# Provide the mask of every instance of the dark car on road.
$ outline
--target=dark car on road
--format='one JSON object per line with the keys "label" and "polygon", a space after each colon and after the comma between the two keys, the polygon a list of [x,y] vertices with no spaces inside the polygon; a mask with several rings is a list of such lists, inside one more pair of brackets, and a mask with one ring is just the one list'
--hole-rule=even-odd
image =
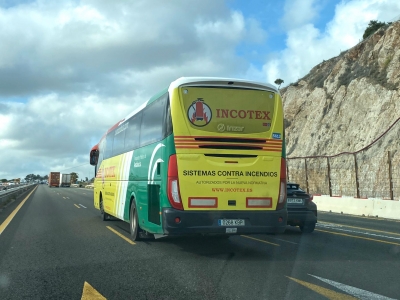
{"label": "dark car on road", "polygon": [[313,200],[313,196],[307,193],[300,188],[299,184],[293,183],[287,183],[287,203],[288,219],[287,224],[293,226],[299,226],[301,231],[304,233],[310,233],[314,231],[317,220],[317,207]]}

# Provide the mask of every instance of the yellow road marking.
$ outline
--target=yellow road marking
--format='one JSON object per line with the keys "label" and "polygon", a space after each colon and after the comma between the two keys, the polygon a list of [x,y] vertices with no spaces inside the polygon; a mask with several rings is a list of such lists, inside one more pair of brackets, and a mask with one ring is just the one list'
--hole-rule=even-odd
{"label": "yellow road marking", "polygon": [[279,246],[281,245],[277,244],[263,240],[248,236],[244,235],[241,235],[241,237],[245,237],[246,238],[255,240],[261,242],[268,244],[270,244],[275,246]]}
{"label": "yellow road marking", "polygon": [[129,243],[133,245],[135,245],[135,243],[131,240],[120,233],[114,229],[109,226],[106,226],[107,228],[120,237]]}
{"label": "yellow road marking", "polygon": [[333,234],[345,236],[350,237],[361,239],[372,241],[383,243],[389,244],[396,245],[400,246],[400,243],[396,243],[387,241],[374,239],[370,238],[363,237],[352,235],[341,233],[334,232],[328,231],[317,229],[314,230],[317,231]]}
{"label": "yellow road marking", "polygon": [[326,224],[331,224],[338,225],[351,228],[358,229],[366,230],[371,231],[382,233],[390,234],[395,235],[399,235],[400,237],[400,233],[396,233],[392,232],[378,230],[366,228],[351,226],[346,225],[338,223],[326,222],[317,221],[319,222],[317,223]]}
{"label": "yellow road marking", "polygon": [[341,293],[313,284],[294,278],[287,276],[286,277],[296,282],[301,285],[305,286],[306,288],[310,289],[319,294],[329,299],[334,300],[343,300],[341,299],[348,300],[358,299],[353,297],[346,294]]}
{"label": "yellow road marking", "polygon": [[107,299],[103,296],[95,289],[88,283],[85,281],[82,294],[81,300],[105,300]]}
{"label": "yellow road marking", "polygon": [[79,208],[81,207],[75,204],[73,205],[76,206],[78,208]]}
{"label": "yellow road marking", "polygon": [[25,198],[14,210],[0,226],[0,236],[2,233],[6,228],[17,213],[30,196],[36,189],[39,186],[36,186]]}

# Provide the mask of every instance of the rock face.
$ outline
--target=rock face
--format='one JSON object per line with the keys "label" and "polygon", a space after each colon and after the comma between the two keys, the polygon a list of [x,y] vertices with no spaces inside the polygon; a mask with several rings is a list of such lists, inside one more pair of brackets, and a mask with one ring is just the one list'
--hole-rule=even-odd
{"label": "rock face", "polygon": [[[385,28],[382,28],[365,40],[349,50],[314,67],[309,74],[295,83],[281,90],[284,106],[288,157],[333,155],[343,152],[354,152],[367,146],[387,130],[400,116],[400,95],[399,91],[400,79],[400,22],[396,22]],[[377,188],[382,180],[388,180],[387,154],[390,149],[394,176],[399,178],[398,184],[394,186],[400,197],[400,171],[396,164],[400,165],[400,153],[396,153],[400,146],[400,121],[392,129],[368,149],[357,154],[356,158],[360,173],[368,178],[369,192],[365,192],[365,196],[390,197],[389,182],[377,193]],[[354,156],[342,156],[331,161],[337,169],[348,168],[350,173],[345,177],[352,187],[345,194],[358,194],[354,189],[355,184]],[[326,158],[320,158],[320,168],[316,164],[316,158],[308,161],[313,172],[324,168],[325,174],[319,173],[314,176],[320,177],[321,185],[315,185],[313,192],[321,192],[326,194],[327,178],[326,170],[327,164]],[[299,172],[299,182],[304,174],[298,160],[289,160],[289,174]],[[336,194],[343,194],[343,188],[334,183]],[[365,175],[366,164],[368,170]]]}

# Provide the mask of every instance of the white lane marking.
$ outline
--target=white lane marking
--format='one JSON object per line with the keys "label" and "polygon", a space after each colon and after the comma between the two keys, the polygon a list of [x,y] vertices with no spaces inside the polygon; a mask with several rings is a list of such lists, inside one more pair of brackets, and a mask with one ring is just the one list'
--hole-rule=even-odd
{"label": "white lane marking", "polygon": [[387,235],[376,234],[368,232],[359,231],[355,230],[343,229],[344,226],[336,224],[326,224],[316,223],[317,227],[326,228],[332,229],[345,232],[349,232],[355,234],[361,234],[370,236],[379,237],[396,240],[400,240],[400,237],[394,237]]}
{"label": "white lane marking", "polygon": [[67,197],[65,198],[69,199],[71,198]]}
{"label": "white lane marking", "polygon": [[86,207],[81,204],[78,205],[84,208],[88,208]]}
{"label": "white lane marking", "polygon": [[393,298],[391,298],[377,294],[364,290],[351,286],[347,285],[327,279],[310,274],[307,275],[309,275],[320,280],[341,290],[351,295],[360,299],[366,299],[392,300],[396,300]]}
{"label": "white lane marking", "polygon": [[66,197],[63,197],[63,199],[66,199]]}

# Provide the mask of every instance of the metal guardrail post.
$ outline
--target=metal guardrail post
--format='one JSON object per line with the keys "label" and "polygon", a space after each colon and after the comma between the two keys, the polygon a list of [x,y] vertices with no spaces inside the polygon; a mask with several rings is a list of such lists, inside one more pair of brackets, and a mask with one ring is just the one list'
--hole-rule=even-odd
{"label": "metal guardrail post", "polygon": [[354,156],[355,170],[355,174],[356,186],[356,190],[357,198],[360,198],[359,184],[358,177],[358,165],[356,155],[356,153],[354,153],[353,156]]}
{"label": "metal guardrail post", "polygon": [[329,194],[331,198],[332,196],[332,192],[331,177],[331,173],[330,164],[329,157],[327,157],[327,162],[328,176],[328,180]]}
{"label": "metal guardrail post", "polygon": [[393,186],[392,169],[391,152],[392,151],[388,151],[388,160],[389,176],[389,185],[390,199],[393,200],[394,200]]}
{"label": "metal guardrail post", "polygon": [[287,182],[291,181],[289,179],[289,172],[288,161],[289,161],[287,158],[286,162],[286,166],[287,178]]}
{"label": "metal guardrail post", "polygon": [[308,175],[307,164],[307,160],[306,158],[304,159],[305,165],[305,169],[306,185],[306,189],[308,194],[309,194],[309,190]]}

